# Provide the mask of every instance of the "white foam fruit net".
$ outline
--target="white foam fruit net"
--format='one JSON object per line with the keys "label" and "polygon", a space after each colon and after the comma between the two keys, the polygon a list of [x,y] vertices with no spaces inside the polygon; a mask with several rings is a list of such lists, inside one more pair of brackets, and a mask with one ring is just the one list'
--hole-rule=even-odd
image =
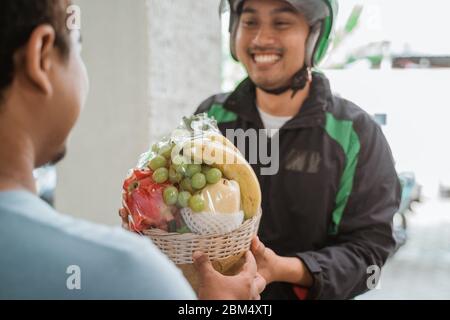
{"label": "white foam fruit net", "polygon": [[244,213],[241,211],[234,213],[229,213],[225,214],[221,213],[195,213],[189,208],[181,208],[181,214],[183,218],[189,229],[193,232],[197,234],[204,235],[223,234],[231,232],[239,228],[244,220]]}

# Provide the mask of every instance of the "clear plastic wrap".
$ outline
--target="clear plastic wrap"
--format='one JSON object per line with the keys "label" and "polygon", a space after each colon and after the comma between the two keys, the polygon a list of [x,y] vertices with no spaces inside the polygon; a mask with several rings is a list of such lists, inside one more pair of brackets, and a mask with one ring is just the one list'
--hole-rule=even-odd
{"label": "clear plastic wrap", "polygon": [[151,149],[140,156],[137,167],[132,172],[124,183],[123,192],[123,203],[129,213],[130,229],[139,232],[150,228],[154,228],[173,233],[184,233],[191,232],[201,234],[223,234],[237,229],[244,222],[244,215],[241,206],[241,197],[239,185],[236,181],[226,179],[221,171],[204,163],[200,163],[185,155],[184,148],[194,141],[221,136],[215,120],[210,118],[205,113],[188,118],[183,118],[179,126],[168,135],[152,145]]}
{"label": "clear plastic wrap", "polygon": [[177,127],[169,135],[164,137],[159,141],[155,143],[151,146],[150,150],[142,154],[139,159],[137,167],[142,168],[146,167],[149,161],[158,154],[158,150],[170,146],[174,147],[171,157],[173,158],[182,151],[183,147],[188,143],[195,140],[204,138],[212,134],[215,135],[222,135],[218,128],[217,123],[214,119],[209,117],[204,113],[189,117],[184,117]]}

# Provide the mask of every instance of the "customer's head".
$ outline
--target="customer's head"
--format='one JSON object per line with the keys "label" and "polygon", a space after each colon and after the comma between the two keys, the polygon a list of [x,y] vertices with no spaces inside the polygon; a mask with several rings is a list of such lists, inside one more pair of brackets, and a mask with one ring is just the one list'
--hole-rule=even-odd
{"label": "customer's head", "polygon": [[[80,56],[81,47],[79,30],[70,31],[67,27],[67,9],[71,4],[69,0],[1,0],[0,5],[0,124],[0,130],[9,130],[17,134],[17,130],[29,136],[35,153],[36,166],[59,159],[64,154],[67,136],[75,123],[86,97],[88,83],[84,65]],[[3,137],[8,132],[2,132]]]}

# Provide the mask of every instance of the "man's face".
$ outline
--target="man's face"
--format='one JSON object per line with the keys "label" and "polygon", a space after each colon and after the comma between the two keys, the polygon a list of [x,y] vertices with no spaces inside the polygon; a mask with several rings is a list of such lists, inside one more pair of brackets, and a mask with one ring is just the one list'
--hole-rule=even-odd
{"label": "man's face", "polygon": [[281,0],[247,0],[244,4],[238,26],[236,37],[236,52],[238,60],[243,63],[252,81],[258,86],[269,90],[288,85],[294,74],[303,67],[305,58],[305,45],[309,32],[309,27],[305,18],[288,3]]}
{"label": "man's face", "polygon": [[45,124],[50,129],[46,138],[48,149],[42,153],[43,157],[42,161],[56,163],[64,157],[66,150],[66,142],[69,134],[74,126],[86,99],[89,85],[86,69],[81,58],[81,44],[79,31],[71,31],[71,42],[70,51],[67,60],[56,60],[54,71],[52,73],[53,90],[54,94],[49,100],[46,115],[48,120]]}

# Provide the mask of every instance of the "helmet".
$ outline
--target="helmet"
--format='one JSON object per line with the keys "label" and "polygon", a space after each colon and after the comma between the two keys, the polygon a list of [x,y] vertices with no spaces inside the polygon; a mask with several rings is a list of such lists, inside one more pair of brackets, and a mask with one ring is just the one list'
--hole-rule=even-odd
{"label": "helmet", "polygon": [[[300,12],[303,13],[311,29],[306,44],[305,64],[309,67],[316,67],[324,57],[330,44],[334,29],[338,10],[338,0],[282,0],[289,3]],[[241,6],[246,0],[222,0],[220,6],[220,13],[222,14],[229,9],[230,17],[229,30],[231,35],[230,42],[231,53],[234,59],[237,60],[235,46],[235,41]]]}

